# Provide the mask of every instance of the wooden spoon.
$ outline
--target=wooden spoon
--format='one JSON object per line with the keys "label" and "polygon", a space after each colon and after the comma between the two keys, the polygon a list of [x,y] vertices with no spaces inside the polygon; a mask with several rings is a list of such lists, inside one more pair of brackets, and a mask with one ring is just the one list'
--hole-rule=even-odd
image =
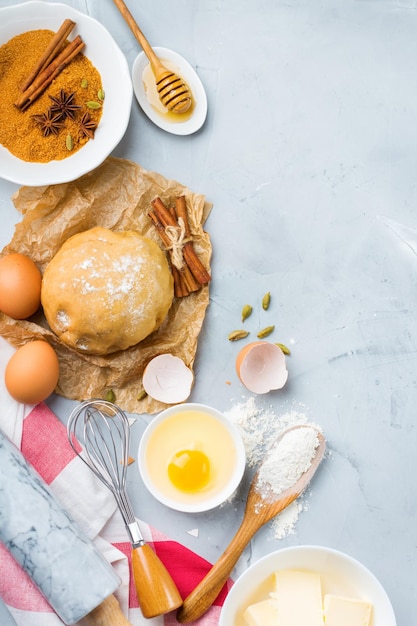
{"label": "wooden spoon", "polygon": [[180,114],[185,113],[190,109],[192,102],[191,93],[187,83],[175,73],[165,67],[157,56],[133,17],[123,0],[114,0],[115,3],[146,55],[150,63],[156,82],[159,99],[166,108],[174,113]]}
{"label": "wooden spoon", "polygon": [[[185,599],[177,614],[177,620],[181,623],[187,623],[196,620],[207,611],[216,598],[229,577],[236,563],[247,545],[257,531],[296,499],[306,488],[316,471],[324,455],[326,445],[324,436],[316,428],[319,443],[316,449],[316,453],[310,466],[295,483],[295,484],[275,497],[272,493],[267,499],[257,491],[257,481],[260,469],[259,468],[252,481],[248,495],[245,512],[242,522],[234,537],[222,555],[198,585]],[[314,428],[307,424],[293,427],[286,430],[277,439],[276,444],[290,431],[299,428]]]}

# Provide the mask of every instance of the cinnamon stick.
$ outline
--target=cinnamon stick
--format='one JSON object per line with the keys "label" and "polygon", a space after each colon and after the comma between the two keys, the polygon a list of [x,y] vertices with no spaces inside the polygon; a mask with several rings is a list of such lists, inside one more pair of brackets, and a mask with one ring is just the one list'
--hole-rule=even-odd
{"label": "cinnamon stick", "polygon": [[156,215],[164,227],[168,226],[172,226],[176,227],[177,223],[176,219],[172,216],[169,210],[158,196],[151,202]]}
{"label": "cinnamon stick", "polygon": [[[184,259],[195,279],[202,285],[207,284],[212,278],[198,257],[193,247],[192,241],[189,241],[184,244],[183,251]],[[176,220],[171,215],[169,211],[160,198],[158,197],[151,202],[156,215],[164,227],[171,226],[177,227],[178,225]]]}
{"label": "cinnamon stick", "polygon": [[183,250],[184,258],[191,272],[197,281],[202,285],[209,283],[211,279],[211,277],[196,255],[191,243],[185,243]]}
{"label": "cinnamon stick", "polygon": [[[188,215],[186,205],[186,199],[184,195],[175,198],[175,208],[178,221],[181,218],[184,224],[186,241],[184,245],[184,250],[183,252],[185,257],[188,258],[188,255],[195,252],[193,248],[192,237],[189,223],[188,219]],[[208,272],[205,272],[205,282],[201,284],[204,284],[210,281],[211,278]]]}
{"label": "cinnamon stick", "polygon": [[186,206],[186,200],[184,195],[175,198],[175,207],[177,219],[182,218],[184,223],[185,231],[185,235],[187,239],[191,238],[191,234]]}
{"label": "cinnamon stick", "polygon": [[49,85],[54,79],[72,60],[85,46],[79,34],[73,41],[69,43],[59,55],[40,73],[30,86],[15,103],[16,107],[23,111],[27,109],[36,99]]}
{"label": "cinnamon stick", "polygon": [[176,221],[177,221],[177,217],[175,207],[171,206],[167,208],[172,218]]}
{"label": "cinnamon stick", "polygon": [[[173,256],[170,251],[171,263],[171,271],[173,276],[174,286],[174,295],[179,298],[188,296],[190,292],[189,291],[183,276],[182,269],[184,268],[178,268],[173,262]],[[169,211],[172,218],[176,219],[175,207],[169,207]],[[168,244],[164,244],[166,248]]]}
{"label": "cinnamon stick", "polygon": [[173,265],[171,265],[171,269],[173,277],[174,283],[174,293],[175,297],[179,298],[188,296],[189,292],[184,282],[180,271]]}
{"label": "cinnamon stick", "polygon": [[[173,215],[178,223],[179,217],[183,219],[185,234],[185,238],[187,239],[191,238],[191,234],[186,209],[185,196],[176,199],[175,206],[170,209],[171,215]],[[189,292],[197,291],[202,285],[196,280],[186,262],[181,270],[182,277]]]}
{"label": "cinnamon stick", "polygon": [[155,213],[156,212],[150,211],[148,215],[152,221],[165,247],[169,247],[170,243],[168,236],[167,236],[163,225]]}
{"label": "cinnamon stick", "polygon": [[[178,297],[183,297],[200,289],[201,285],[194,277],[186,263],[182,268],[177,268],[171,261],[171,265],[174,282],[175,295]],[[151,219],[162,242],[168,250],[171,242],[165,231],[165,228],[154,212],[150,211],[148,215]]]}
{"label": "cinnamon stick", "polygon": [[185,264],[183,268],[182,268],[180,272],[183,280],[189,293],[197,291],[201,288],[201,284],[196,280],[189,267]]}
{"label": "cinnamon stick", "polygon": [[33,70],[21,87],[22,92],[26,91],[35,79],[53,60],[61,50],[62,46],[74,27],[76,23],[69,19],[66,19],[54,36],[45,51],[36,64]]}

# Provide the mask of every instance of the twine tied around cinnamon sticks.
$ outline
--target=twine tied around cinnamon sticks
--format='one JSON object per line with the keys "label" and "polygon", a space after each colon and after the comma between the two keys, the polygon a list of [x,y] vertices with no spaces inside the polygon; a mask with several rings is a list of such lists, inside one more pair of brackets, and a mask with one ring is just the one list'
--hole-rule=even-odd
{"label": "twine tied around cinnamon sticks", "polygon": [[198,290],[204,285],[208,284],[211,279],[210,273],[205,268],[195,251],[187,214],[186,200],[184,195],[175,199],[175,207],[167,207],[158,196],[151,203],[153,208],[148,214],[164,246],[165,250],[169,253],[174,283],[174,292],[176,297],[185,297]]}
{"label": "twine tied around cinnamon sticks", "polygon": [[186,233],[185,226],[183,219],[179,216],[178,221],[178,226],[166,226],[165,231],[169,241],[171,242],[170,245],[165,246],[165,249],[171,253],[171,263],[180,271],[184,266],[183,246],[188,241],[192,241],[192,238],[186,238],[185,233]]}

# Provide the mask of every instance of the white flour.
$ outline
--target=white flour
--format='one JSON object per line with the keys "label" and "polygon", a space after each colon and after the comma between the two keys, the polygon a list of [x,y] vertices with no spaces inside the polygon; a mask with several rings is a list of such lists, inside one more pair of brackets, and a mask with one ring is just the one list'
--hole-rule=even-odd
{"label": "white flour", "polygon": [[[245,402],[239,403],[224,413],[239,429],[244,443],[249,467],[256,467],[263,459],[266,452],[283,431],[295,425],[308,424],[322,430],[317,425],[310,423],[303,409],[292,409],[279,416],[271,409],[263,409],[256,406],[255,397],[251,397]],[[302,495],[272,520],[271,526],[275,538],[280,539],[295,533],[296,525],[301,511],[306,509],[305,495]],[[287,476],[287,480],[297,472],[297,462],[294,466],[294,459],[286,459],[290,466],[286,468],[281,466]],[[284,478],[277,478],[275,468],[270,468],[273,473],[269,475],[269,484],[274,484],[274,491],[280,487],[276,480],[281,482]],[[266,474],[267,466],[264,472],[264,479],[268,478]]]}
{"label": "white flour", "polygon": [[260,467],[256,484],[256,490],[264,500],[272,496],[276,499],[280,494],[294,485],[305,471],[309,469],[316,453],[316,449],[319,444],[316,429],[309,427],[301,427],[289,431],[271,448],[265,460]]}

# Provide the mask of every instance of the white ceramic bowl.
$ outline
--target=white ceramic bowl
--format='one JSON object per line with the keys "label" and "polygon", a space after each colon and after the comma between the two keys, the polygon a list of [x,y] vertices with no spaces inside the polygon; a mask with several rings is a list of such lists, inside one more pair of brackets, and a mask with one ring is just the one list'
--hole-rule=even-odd
{"label": "white ceramic bowl", "polygon": [[280,569],[302,569],[320,573],[325,592],[333,593],[361,598],[373,604],[373,617],[370,626],[396,626],[396,621],[392,606],[388,597],[382,586],[372,573],[363,565],[353,558],[339,551],[330,548],[318,546],[298,546],[280,550],[267,555],[256,562],[241,575],[233,586],[227,597],[220,616],[219,626],[244,626],[241,615],[248,605],[255,601],[259,601],[264,598],[256,597],[256,593],[264,582],[276,571]]}
{"label": "white ceramic bowl", "polygon": [[[166,506],[179,511],[195,513],[212,509],[226,501],[236,490],[243,476],[246,465],[245,448],[239,432],[234,424],[226,417],[214,408],[199,403],[185,403],[168,408],[152,419],[141,438],[138,455],[138,466],[143,482],[152,495]],[[186,493],[174,487],[168,477],[168,465],[176,453],[183,450],[192,449],[196,442],[196,447],[207,455],[210,462],[210,482],[206,487],[193,493]],[[204,414],[207,418],[198,419],[198,414]]]}
{"label": "white ceramic bowl", "polygon": [[98,21],[66,4],[32,1],[0,9],[0,45],[4,44],[13,37],[29,30],[42,29],[58,30],[64,20],[68,18],[76,22],[73,34],[80,34],[86,45],[83,51],[100,73],[105,94],[102,118],[95,134],[94,140],[89,141],[83,148],[63,160],[46,163],[25,162],[11,154],[4,146],[0,145],[0,177],[22,185],[37,186],[61,183],[74,180],[100,165],[117,145],[125,133],[130,118],[133,90],[128,65],[126,59],[110,34]]}
{"label": "white ceramic bowl", "polygon": [[136,58],[132,68],[132,77],[134,92],[140,106],[149,119],[156,125],[165,131],[174,134],[183,136],[192,134],[199,130],[203,125],[205,121],[207,113],[207,98],[205,90],[199,77],[193,68],[184,58],[174,51],[163,47],[152,47],[163,63],[170,69],[178,73],[185,81],[190,89],[195,101],[195,108],[190,118],[180,122],[174,122],[167,120],[156,111],[149,102],[143,82],[142,75],[149,62],[144,52],[141,52]]}

